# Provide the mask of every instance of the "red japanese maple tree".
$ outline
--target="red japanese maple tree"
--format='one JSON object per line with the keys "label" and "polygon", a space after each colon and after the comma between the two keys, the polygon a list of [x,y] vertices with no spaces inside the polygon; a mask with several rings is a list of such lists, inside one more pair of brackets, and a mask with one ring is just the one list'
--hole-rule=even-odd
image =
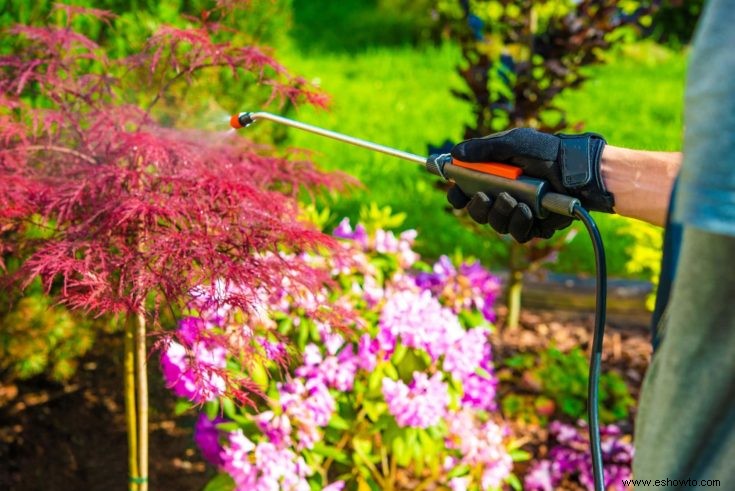
{"label": "red japanese maple tree", "polygon": [[[163,307],[182,305],[193,287],[224,282],[238,286],[220,300],[247,310],[258,289],[280,288],[286,276],[294,286],[315,290],[328,278],[325,271],[276,253],[286,250],[295,253],[331,244],[330,239],[298,219],[298,190],[332,186],[333,180],[304,161],[291,161],[258,152],[248,140],[160,126],[156,120],[156,105],[174,85],[190,83],[203,71],[222,70],[251,77],[270,89],[270,98],[323,105],[325,97],[291,75],[264,50],[251,45],[237,46],[227,43],[228,22],[240,2],[226,1],[188,21],[188,27],[162,26],[131,57],[111,58],[101,46],[71,27],[76,16],[90,16],[104,23],[113,17],[110,12],[58,5],[65,13],[66,24],[38,27],[18,25],[5,34],[14,38],[15,52],[0,58],[0,268],[4,252],[22,258],[22,266],[9,276],[23,285],[41,277],[48,291],[69,307],[96,315],[121,314],[129,321],[126,368],[131,370],[133,332],[139,344],[135,355],[139,369],[146,360],[146,326],[156,322]],[[138,373],[137,432],[129,443],[145,448],[146,382]],[[146,476],[147,457],[131,458],[132,477]],[[22,232],[31,224],[48,229],[42,238],[31,238]],[[128,414],[135,420],[134,401],[128,397]],[[246,400],[248,391],[236,390],[236,394]]]}

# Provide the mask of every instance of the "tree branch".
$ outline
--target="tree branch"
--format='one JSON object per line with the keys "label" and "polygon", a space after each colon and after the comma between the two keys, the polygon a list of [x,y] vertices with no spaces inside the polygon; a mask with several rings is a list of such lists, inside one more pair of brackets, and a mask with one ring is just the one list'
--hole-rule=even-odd
{"label": "tree branch", "polygon": [[94,164],[98,164],[97,160],[90,156],[69,148],[52,145],[32,145],[25,148],[29,151],[33,152],[40,151],[49,151],[53,152],[66,154],[74,156],[89,163]]}

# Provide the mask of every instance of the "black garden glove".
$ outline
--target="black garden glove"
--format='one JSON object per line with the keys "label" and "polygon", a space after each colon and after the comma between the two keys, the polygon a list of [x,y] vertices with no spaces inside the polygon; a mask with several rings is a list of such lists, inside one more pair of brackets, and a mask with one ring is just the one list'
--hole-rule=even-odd
{"label": "black garden glove", "polygon": [[[499,162],[522,167],[524,175],[548,181],[554,192],[578,198],[586,209],[613,213],[614,197],[605,189],[600,172],[600,161],[605,141],[600,135],[589,133],[577,135],[552,135],[529,128],[517,128],[483,137],[464,141],[456,145],[451,152],[452,158],[465,162]],[[535,237],[550,238],[554,232],[570,225],[573,219],[557,214],[551,214],[545,219],[535,218],[530,208],[507,193],[491,196],[481,192],[469,197],[456,185],[448,190],[448,201],[457,209],[467,207],[471,217],[480,224],[488,223],[500,234],[510,233],[517,242],[523,243]]]}

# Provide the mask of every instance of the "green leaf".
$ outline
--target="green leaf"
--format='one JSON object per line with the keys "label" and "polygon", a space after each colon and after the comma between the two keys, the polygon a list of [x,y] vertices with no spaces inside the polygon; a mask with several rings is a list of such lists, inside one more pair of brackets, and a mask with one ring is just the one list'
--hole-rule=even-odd
{"label": "green leaf", "polygon": [[427,360],[420,354],[413,350],[409,350],[404,357],[401,364],[397,367],[398,375],[403,382],[408,382],[413,379],[413,375],[415,371],[424,371],[428,366]]}
{"label": "green leaf", "polygon": [[254,363],[251,368],[250,373],[252,379],[258,386],[262,391],[266,391],[269,385],[270,379],[268,373],[263,364],[259,363]]}
{"label": "green leaf", "polygon": [[224,473],[218,474],[206,484],[203,491],[231,491],[235,489],[235,483],[229,475]]}
{"label": "green leaf", "polygon": [[204,412],[210,420],[214,420],[219,414],[219,408],[220,408],[218,400],[208,401],[204,406]]}
{"label": "green leaf", "polygon": [[390,360],[393,365],[399,365],[403,359],[406,354],[408,350],[407,346],[403,344],[398,344]]}
{"label": "green leaf", "polygon": [[395,365],[391,363],[386,363],[384,366],[384,371],[385,375],[395,380],[399,377],[399,374],[397,370]]}
{"label": "green leaf", "polygon": [[236,431],[236,430],[240,429],[240,425],[238,423],[234,422],[224,422],[216,425],[217,429],[228,432]]}
{"label": "green leaf", "polygon": [[381,391],[382,381],[384,377],[384,372],[383,370],[384,364],[379,364],[376,368],[369,376],[368,381],[368,392],[370,395],[374,395],[378,396],[382,395]]}
{"label": "green leaf", "polygon": [[452,469],[447,475],[447,479],[450,479],[456,477],[460,477],[465,475],[470,472],[470,468],[469,466],[465,464],[461,464]]}
{"label": "green leaf", "polygon": [[574,417],[583,416],[584,410],[584,403],[577,399],[570,397],[564,397],[560,402],[560,407],[562,411],[566,414]]}
{"label": "green leaf", "polygon": [[467,328],[480,327],[489,327],[490,325],[484,317],[484,316],[480,311],[476,310],[462,310],[459,314],[459,319],[462,325]]}
{"label": "green leaf", "polygon": [[382,438],[383,444],[387,447],[392,447],[392,443],[394,439],[402,437],[403,433],[401,429],[397,424],[392,416],[386,415],[382,415],[381,420],[384,417],[389,420],[384,431],[382,433]]}
{"label": "green leaf", "polygon": [[377,483],[370,477],[366,477],[362,476],[358,476],[358,484],[357,491],[381,491],[381,489]]}
{"label": "green leaf", "polygon": [[532,454],[526,451],[519,449],[514,449],[509,451],[509,454],[513,462],[521,462],[531,460]]}
{"label": "green leaf", "polygon": [[516,491],[521,491],[522,489],[522,484],[518,477],[514,474],[510,474],[506,479],[506,482]]}
{"label": "green leaf", "polygon": [[319,342],[321,339],[320,332],[319,334],[319,329],[316,322],[311,322],[310,324],[309,322],[310,328],[310,339],[314,342]]}
{"label": "green leaf", "polygon": [[399,466],[404,467],[408,466],[411,461],[411,456],[409,452],[405,441],[403,437],[398,436],[393,439],[391,444],[391,448],[393,456]]}
{"label": "green leaf", "polygon": [[533,361],[530,356],[524,355],[515,355],[504,360],[504,364],[511,368],[530,368],[531,365],[532,367]]}
{"label": "green leaf", "polygon": [[365,409],[366,413],[370,420],[374,422],[378,420],[380,416],[387,413],[388,408],[386,402],[372,400],[368,400],[363,403],[363,408]]}
{"label": "green leaf", "polygon": [[233,420],[237,414],[236,407],[234,403],[230,398],[226,398],[221,399],[222,410],[225,416]]}
{"label": "green leaf", "polygon": [[325,457],[332,458],[333,460],[346,465],[350,465],[350,459],[346,452],[331,446],[324,445],[324,442],[318,442],[313,445],[312,452]]}
{"label": "green leaf", "polygon": [[183,414],[195,406],[189,401],[184,399],[180,399],[176,401],[174,409],[174,414],[177,416]]}
{"label": "green leaf", "polygon": [[313,474],[308,480],[309,486],[311,491],[320,491],[325,487],[322,481],[322,476],[318,473]]}
{"label": "green leaf", "polygon": [[337,414],[333,414],[329,421],[328,426],[334,429],[339,430],[347,430],[350,428],[350,424],[343,418]]}

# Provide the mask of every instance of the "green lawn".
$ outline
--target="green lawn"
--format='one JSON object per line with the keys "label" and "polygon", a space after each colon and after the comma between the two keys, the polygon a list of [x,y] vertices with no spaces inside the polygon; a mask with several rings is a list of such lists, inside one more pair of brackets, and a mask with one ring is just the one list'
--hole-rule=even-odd
{"label": "green lawn", "polygon": [[[329,112],[301,108],[289,115],[303,121],[422,155],[428,154],[427,145],[459,140],[463,124],[470,121],[469,107],[450,95],[450,88],[461,86],[453,68],[459,60],[458,50],[449,44],[442,47],[378,47],[353,54],[301,52],[293,48],[279,53],[281,60],[295,72],[315,81],[333,98]],[[569,110],[570,121],[584,121],[586,130],[600,132],[613,145],[660,150],[680,150],[682,129],[682,105],[685,61],[684,55],[647,44],[638,44],[615,55],[608,65],[591,69],[589,81],[580,91],[562,95],[561,104]],[[290,129],[287,144],[316,150],[315,161],[324,169],[341,169],[359,178],[366,187],[362,190],[338,197],[329,204],[335,219],[342,216],[356,217],[361,204],[373,201],[408,214],[405,226],[419,229],[421,242],[418,248],[428,258],[460,249],[465,254],[483,258],[492,268],[503,269],[505,248],[494,234],[474,235],[454,217],[447,213],[444,194],[434,188],[435,178],[413,164]],[[618,232],[624,221],[618,217],[598,216],[608,252],[611,274],[624,275],[629,239]],[[593,261],[587,237],[580,233],[562,254],[554,268],[561,271],[592,271]]]}

